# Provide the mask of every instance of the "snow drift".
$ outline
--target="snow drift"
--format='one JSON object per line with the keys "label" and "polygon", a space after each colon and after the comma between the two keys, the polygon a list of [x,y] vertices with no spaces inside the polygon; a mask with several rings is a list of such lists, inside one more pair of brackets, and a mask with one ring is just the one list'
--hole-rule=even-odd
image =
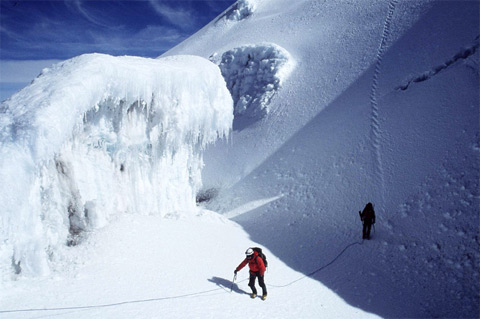
{"label": "snow drift", "polygon": [[66,244],[75,245],[85,232],[105,225],[112,214],[123,212],[164,215],[195,211],[195,195],[201,185],[202,151],[208,143],[228,135],[233,121],[232,100],[218,68],[206,59],[190,56],[180,56],[155,60],[131,57],[116,57],[95,54],[80,56],[45,70],[32,84],[2,104],[0,130],[0,175],[2,180],[0,192],[1,213],[0,254],[0,269],[2,277],[10,275],[13,271],[26,275],[48,273],[48,262],[54,259],[57,248]]}

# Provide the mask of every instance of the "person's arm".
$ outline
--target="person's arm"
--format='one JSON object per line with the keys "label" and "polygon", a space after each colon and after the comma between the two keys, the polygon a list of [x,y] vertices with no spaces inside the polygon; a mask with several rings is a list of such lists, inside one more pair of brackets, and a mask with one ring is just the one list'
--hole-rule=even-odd
{"label": "person's arm", "polygon": [[248,262],[249,261],[245,258],[241,263],[235,270],[234,272],[236,273],[242,269]]}

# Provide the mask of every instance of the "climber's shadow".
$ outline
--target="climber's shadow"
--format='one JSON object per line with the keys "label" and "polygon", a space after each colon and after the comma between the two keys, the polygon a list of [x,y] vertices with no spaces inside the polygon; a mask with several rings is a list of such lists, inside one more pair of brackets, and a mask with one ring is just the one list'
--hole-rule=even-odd
{"label": "climber's shadow", "polygon": [[221,288],[229,292],[232,291],[236,293],[243,294],[248,294],[248,293],[238,287],[239,286],[235,283],[234,282],[232,286],[232,282],[233,281],[222,278],[216,277],[215,276],[210,279],[208,279],[208,281],[214,283]]}

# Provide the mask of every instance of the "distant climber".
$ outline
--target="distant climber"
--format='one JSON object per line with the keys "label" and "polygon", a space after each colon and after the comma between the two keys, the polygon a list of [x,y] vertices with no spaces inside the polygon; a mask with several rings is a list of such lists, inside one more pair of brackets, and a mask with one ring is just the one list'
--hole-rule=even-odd
{"label": "distant climber", "polygon": [[375,222],[375,212],[372,203],[369,202],[365,207],[362,213],[360,210],[359,213],[361,220],[363,224],[363,239],[370,239],[371,226],[376,223]]}
{"label": "distant climber", "polygon": [[263,291],[262,300],[265,300],[267,296],[267,291],[266,286],[264,280],[264,275],[266,268],[263,257],[262,259],[263,254],[259,248],[248,248],[245,253],[246,257],[241,263],[234,271],[235,275],[239,271],[248,263],[249,267],[250,276],[248,285],[252,291],[251,297],[252,299],[257,297],[257,291],[255,285],[255,281],[258,276],[259,284]]}

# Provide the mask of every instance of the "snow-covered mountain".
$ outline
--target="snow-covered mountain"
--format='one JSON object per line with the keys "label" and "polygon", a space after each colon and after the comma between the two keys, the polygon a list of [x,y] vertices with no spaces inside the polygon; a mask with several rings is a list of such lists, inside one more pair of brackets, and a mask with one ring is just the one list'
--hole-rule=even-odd
{"label": "snow-covered mountain", "polygon": [[[479,3],[475,1],[392,1],[240,0],[207,26],[157,60],[99,55],[81,56],[46,70],[29,86],[1,105],[1,191],[0,274],[5,288],[0,293],[0,314],[13,318],[38,315],[43,307],[64,318],[242,317],[253,311],[261,318],[376,317],[477,317],[479,312],[480,235],[479,230]],[[270,272],[265,276],[270,296],[264,304],[248,300],[244,294],[250,291],[243,276],[234,286],[230,281],[234,267],[241,261],[243,250],[252,245],[263,246],[269,257]],[[361,224],[357,213],[368,202],[374,202],[378,220],[371,241],[361,241]],[[222,213],[222,217],[204,211],[202,207]],[[242,230],[225,217],[241,225]]]}
{"label": "snow-covered mountain", "polygon": [[[222,16],[166,54],[197,54],[217,62],[233,54],[233,59],[245,60],[244,46],[262,51],[265,46],[281,47],[295,65],[271,99],[267,111],[258,116],[235,117],[232,138],[207,151],[203,179],[206,189],[216,189],[219,195],[208,207],[226,214],[243,226],[253,239],[270,250],[292,268],[307,274],[362,236],[358,212],[369,200],[375,204],[378,217],[374,239],[349,252],[349,257],[315,277],[351,304],[386,317],[448,317],[477,316],[479,300],[479,69],[478,65],[479,27],[479,3],[471,1],[240,1]],[[249,63],[261,64],[269,60],[251,50]],[[241,100],[232,92],[235,106]],[[226,73],[231,82],[234,75]]]}

